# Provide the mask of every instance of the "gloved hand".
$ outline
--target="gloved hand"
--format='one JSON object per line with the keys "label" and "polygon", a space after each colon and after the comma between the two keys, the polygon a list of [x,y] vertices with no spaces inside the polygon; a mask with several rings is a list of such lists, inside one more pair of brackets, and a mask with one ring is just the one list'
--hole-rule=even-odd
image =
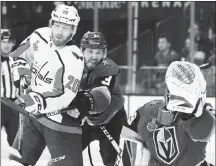
{"label": "gloved hand", "polygon": [[215,110],[211,104],[209,103],[205,103],[204,108],[204,110],[208,111],[213,115],[215,116]]}
{"label": "gloved hand", "polygon": [[24,84],[25,84],[24,88],[27,88],[30,83],[30,74],[31,74],[30,70],[30,66],[26,60],[18,58],[20,59],[13,60],[15,61],[12,63],[11,68],[12,78],[16,87],[18,88],[20,87],[20,83],[21,79],[24,80]]}
{"label": "gloved hand", "polygon": [[40,111],[44,110],[46,107],[46,101],[42,95],[36,92],[32,91],[28,93],[28,94],[20,96],[15,102],[17,104],[23,107],[25,110],[34,115],[36,115],[40,114]]}
{"label": "gloved hand", "polygon": [[22,76],[20,80],[20,85],[21,85],[23,89],[28,89],[29,85],[31,85],[31,79],[29,75],[24,75],[26,76]]}
{"label": "gloved hand", "polygon": [[74,118],[78,118],[80,115],[80,113],[78,109],[76,108],[70,110],[66,113],[69,115]]}
{"label": "gloved hand", "polygon": [[200,117],[202,115],[203,111],[208,111],[214,115],[215,117],[215,111],[210,103],[206,103],[203,105],[200,104],[200,101],[198,101],[195,109],[193,113],[191,114],[187,114],[183,113],[181,117],[183,120],[187,120],[195,116],[196,117]]}
{"label": "gloved hand", "polygon": [[89,112],[91,112],[94,108],[94,101],[90,93],[86,91],[79,91],[74,99],[69,105],[69,107],[73,107],[77,109],[78,110],[80,114],[80,118],[82,118],[89,114]]}

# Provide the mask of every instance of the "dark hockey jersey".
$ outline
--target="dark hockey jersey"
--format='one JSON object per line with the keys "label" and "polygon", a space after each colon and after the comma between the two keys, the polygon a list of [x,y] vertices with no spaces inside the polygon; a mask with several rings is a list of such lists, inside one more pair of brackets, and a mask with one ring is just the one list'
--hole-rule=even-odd
{"label": "dark hockey jersey", "polygon": [[138,109],[137,113],[138,119],[137,131],[141,137],[143,142],[145,142],[145,146],[147,147],[151,154],[151,159],[149,165],[154,166],[194,166],[201,161],[205,159],[205,151],[207,142],[212,134],[215,126],[215,117],[210,111],[204,110],[202,115],[198,118],[194,117],[188,120],[184,121],[180,119],[172,125],[168,126],[162,126],[156,122],[158,111],[164,104],[162,100],[153,100]]}
{"label": "dark hockey jersey", "polygon": [[84,73],[83,76],[81,80],[80,89],[85,90],[90,90],[96,87],[101,86],[107,86],[110,92],[111,96],[111,101],[110,105],[107,110],[102,113],[95,115],[88,116],[88,120],[87,118],[88,123],[92,124],[93,125],[100,125],[108,123],[115,115],[119,110],[123,108],[124,104],[124,99],[122,95],[121,96],[120,88],[118,82],[119,69],[117,65],[110,59],[109,58],[105,58],[89,73]]}

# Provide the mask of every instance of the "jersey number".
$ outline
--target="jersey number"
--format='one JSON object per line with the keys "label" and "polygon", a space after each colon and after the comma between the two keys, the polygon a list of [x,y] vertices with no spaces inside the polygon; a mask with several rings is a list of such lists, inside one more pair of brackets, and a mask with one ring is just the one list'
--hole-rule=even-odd
{"label": "jersey number", "polygon": [[68,77],[69,81],[66,85],[65,87],[69,89],[70,90],[72,90],[72,92],[77,93],[79,87],[80,81],[79,80],[74,78],[73,76],[69,75]]}
{"label": "jersey number", "polygon": [[109,86],[112,78],[112,76],[108,76],[110,77],[106,77],[101,83],[104,85]]}

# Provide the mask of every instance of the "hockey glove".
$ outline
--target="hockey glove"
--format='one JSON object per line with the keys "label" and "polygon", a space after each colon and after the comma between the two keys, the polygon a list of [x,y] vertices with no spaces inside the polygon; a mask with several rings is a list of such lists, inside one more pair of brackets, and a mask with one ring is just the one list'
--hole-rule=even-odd
{"label": "hockey glove", "polygon": [[214,115],[215,117],[215,111],[210,103],[205,103],[203,107],[201,109],[200,105],[200,101],[198,101],[196,107],[193,112],[192,114],[187,114],[183,113],[181,118],[183,119],[181,120],[187,120],[195,116],[197,117],[196,115],[198,111],[198,114],[200,114],[200,117],[202,115],[203,111],[208,111]]}
{"label": "hockey glove", "polygon": [[11,71],[13,80],[16,87],[19,88],[20,86],[20,81],[22,77],[25,77],[25,84],[27,85],[23,87],[26,88],[30,85],[30,66],[26,60],[22,59],[19,58],[19,59],[14,60],[14,61],[11,66]]}
{"label": "hockey glove", "polygon": [[[92,96],[89,92],[85,91],[79,91],[76,96],[74,100],[70,103],[69,107],[73,107],[74,105],[74,108],[77,108],[80,114],[80,118],[82,118],[88,115],[89,111],[92,111],[94,108],[94,101]],[[68,114],[70,115],[69,112]]]}
{"label": "hockey glove", "polygon": [[28,93],[28,94],[20,96],[15,102],[17,104],[23,107],[25,110],[34,115],[38,115],[40,111],[44,110],[46,107],[46,101],[42,95],[38,93],[32,91]]}

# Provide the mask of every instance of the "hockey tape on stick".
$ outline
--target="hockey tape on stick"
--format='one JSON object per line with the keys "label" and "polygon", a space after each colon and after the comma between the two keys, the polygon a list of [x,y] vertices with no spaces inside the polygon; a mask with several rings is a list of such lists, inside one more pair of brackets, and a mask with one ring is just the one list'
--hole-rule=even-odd
{"label": "hockey tape on stick", "polygon": [[38,115],[35,115],[31,114],[28,112],[22,107],[15,103],[9,99],[5,98],[1,98],[1,104],[3,104],[11,108],[15,111],[25,116],[30,117],[35,119],[39,119],[40,118],[52,116],[66,112],[74,108],[75,107],[69,107],[58,110],[53,111],[45,113],[42,113]]}
{"label": "hockey tape on stick", "polygon": [[207,68],[211,67],[211,63],[207,63],[200,65],[199,68],[202,69],[209,69]]}

